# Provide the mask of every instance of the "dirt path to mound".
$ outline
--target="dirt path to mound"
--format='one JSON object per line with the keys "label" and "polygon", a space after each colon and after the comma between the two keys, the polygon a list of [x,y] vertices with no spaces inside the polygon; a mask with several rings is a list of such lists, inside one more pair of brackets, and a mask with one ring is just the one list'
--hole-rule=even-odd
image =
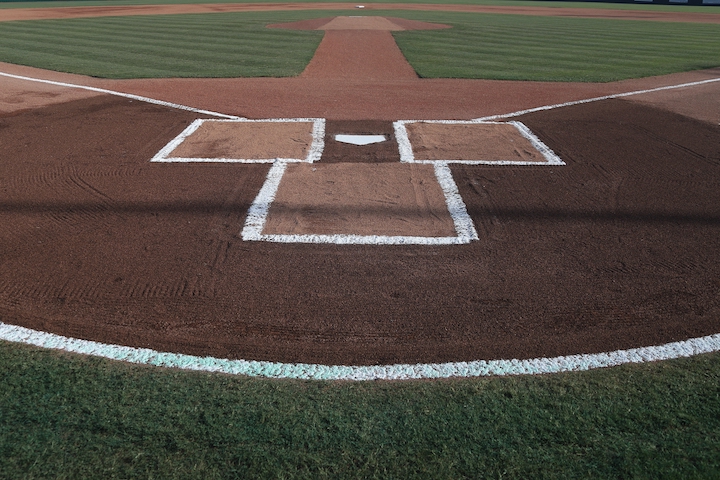
{"label": "dirt path to mound", "polygon": [[[598,352],[657,344],[720,332],[720,175],[720,128],[715,121],[719,83],[622,100],[608,100],[528,114],[519,118],[567,164],[563,166],[452,165],[452,174],[480,240],[455,246],[292,244],[246,241],[239,236],[249,210],[271,168],[263,164],[157,164],[148,160],[201,115],[124,98],[0,77],[9,86],[0,97],[0,144],[3,150],[0,198],[0,315],[1,321],[79,338],[168,351],[233,358],[331,364],[382,364],[535,357]],[[341,78],[336,63],[294,79],[259,79],[107,81],[2,64],[1,71],[124,91],[226,113],[258,118],[319,117],[328,119],[328,133],[382,133],[394,142],[388,120],[472,118],[613,93],[718,77],[718,69],[600,85],[440,80],[372,76],[385,65],[373,56],[361,78]],[[309,184],[311,197],[333,179],[326,172],[345,176],[333,188],[350,191],[362,183],[346,178],[347,172],[366,171],[383,179],[400,163],[389,143],[356,151],[327,137],[322,182],[311,180],[312,166],[301,167],[280,199],[295,209],[297,191]],[[278,216],[270,227],[282,230],[298,216]],[[682,113],[687,99],[704,106],[691,116]],[[425,170],[411,173],[416,185],[431,181]],[[330,33],[329,45],[348,45],[347,39]],[[369,208],[351,214],[363,219],[374,212]],[[420,198],[436,210],[434,198]],[[428,191],[407,189],[409,197]]]}

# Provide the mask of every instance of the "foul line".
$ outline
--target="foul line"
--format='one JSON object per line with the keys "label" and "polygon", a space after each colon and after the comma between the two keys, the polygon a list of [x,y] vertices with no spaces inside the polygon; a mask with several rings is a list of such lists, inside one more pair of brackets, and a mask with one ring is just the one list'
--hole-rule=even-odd
{"label": "foul line", "polygon": [[587,99],[556,104],[539,107],[518,111],[512,113],[482,117],[472,120],[478,122],[495,120],[514,117],[535,112],[548,110],[575,105],[589,103],[604,100],[624,97],[675,89],[702,85],[716,82],[720,82],[719,78],[705,80],[655,88],[615,94]]}
{"label": "foul line", "polygon": [[137,95],[124,93],[100,88],[61,82],[52,81],[0,72],[0,76],[22,80],[35,82],[70,88],[80,89],[117,96],[123,97],[144,102],[207,115],[230,119],[242,119],[242,117],[224,114],[207,110],[197,109],[192,107],[154,99]]}
{"label": "foul line", "polygon": [[588,370],[632,363],[642,363],[686,357],[720,351],[720,334],[713,335],[660,345],[594,354],[571,355],[546,358],[497,360],[420,364],[403,364],[372,366],[353,366],[238,360],[180,354],[82,340],[39,331],[0,322],[0,339],[8,341],[132,363],[189,370],[259,377],[316,380],[350,380],[359,381],[382,380],[400,380],[545,374]]}
{"label": "foul line", "polygon": [[240,237],[246,241],[263,241],[279,243],[317,243],[347,245],[352,244],[375,245],[448,245],[466,244],[479,239],[471,218],[460,195],[447,162],[436,162],[434,172],[445,197],[447,209],[453,220],[457,236],[449,237],[395,236],[338,234],[325,235],[319,234],[262,234],[272,202],[274,201],[288,162],[284,161],[276,161],[268,173],[266,181],[249,209],[245,224]]}

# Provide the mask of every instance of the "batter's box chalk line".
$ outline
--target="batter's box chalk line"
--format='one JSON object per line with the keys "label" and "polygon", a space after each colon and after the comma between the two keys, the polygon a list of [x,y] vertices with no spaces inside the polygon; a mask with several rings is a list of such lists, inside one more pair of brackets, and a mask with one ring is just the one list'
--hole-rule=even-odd
{"label": "batter's box chalk line", "polygon": [[[301,162],[312,163],[319,160],[324,149],[325,119],[319,118],[297,118],[263,119],[255,120],[241,118],[237,119],[198,119],[194,121],[182,132],[165,146],[152,158],[150,162],[177,163],[272,163],[277,161],[290,162]],[[172,156],[173,152],[199,129],[203,124],[231,124],[294,123],[312,123],[311,140],[306,157],[302,158],[218,158],[194,157],[178,157]]]}
{"label": "batter's box chalk line", "polygon": [[503,359],[440,363],[400,364],[365,366],[288,363],[204,357],[103,343],[52,334],[0,322],[0,340],[20,343],[137,364],[256,377],[315,380],[352,380],[356,381],[428,379],[545,374],[588,370],[616,366],[629,363],[641,363],[673,359],[720,351],[720,333],[666,344],[600,353],[526,359]]}
{"label": "batter's box chalk line", "polygon": [[434,166],[434,173],[445,197],[446,206],[453,221],[457,235],[448,237],[399,236],[365,235],[341,234],[324,235],[320,234],[262,234],[271,207],[287,167],[287,162],[279,161],[274,163],[267,175],[267,179],[249,210],[241,236],[244,241],[262,241],[282,243],[307,243],[385,245],[442,245],[465,244],[479,238],[452,176],[449,166],[444,162],[436,162]]}
{"label": "batter's box chalk line", "polygon": [[[517,121],[498,122],[478,119],[466,121],[448,120],[402,120],[394,122],[394,130],[400,153],[401,162],[408,163],[435,163],[439,162],[478,165],[506,165],[511,166],[532,165],[536,166],[543,165],[561,166],[566,164],[524,124]],[[503,126],[508,125],[514,127],[521,136],[530,142],[531,146],[546,160],[542,162],[513,160],[500,158],[489,160],[485,159],[469,160],[446,158],[441,158],[429,160],[416,159],[406,125],[412,124],[469,125],[494,125]]]}

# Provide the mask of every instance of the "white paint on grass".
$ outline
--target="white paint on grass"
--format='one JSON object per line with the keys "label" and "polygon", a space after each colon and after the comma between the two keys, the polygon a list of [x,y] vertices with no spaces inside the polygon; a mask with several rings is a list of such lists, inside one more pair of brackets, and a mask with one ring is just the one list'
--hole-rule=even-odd
{"label": "white paint on grass", "polygon": [[399,236],[336,234],[327,235],[317,234],[262,234],[271,205],[274,200],[287,166],[287,162],[279,161],[273,165],[261,190],[251,206],[241,235],[242,239],[246,241],[262,241],[280,243],[316,243],[346,245],[353,244],[376,245],[448,245],[465,244],[478,239],[477,233],[451,174],[449,167],[441,162],[435,166],[434,171],[445,197],[447,207],[456,228],[457,236],[447,237]]}
{"label": "white paint on grass", "polygon": [[476,361],[420,364],[403,364],[368,366],[353,366],[271,362],[203,357],[109,344],[67,337],[7,324],[0,322],[0,339],[13,342],[139,364],[257,377],[317,380],[351,380],[358,381],[381,380],[400,380],[545,374],[588,370],[632,363],[642,363],[679,358],[720,351],[720,334],[713,335],[660,345],[594,354],[581,354],[548,358],[481,360]]}
{"label": "white paint on grass", "polygon": [[173,103],[141,96],[99,88],[62,82],[53,81],[23,76],[0,72],[0,76],[22,80],[53,85],[70,88],[80,89],[127,98],[144,102],[173,108],[221,118],[234,119],[240,119],[241,117],[205,110]]}
{"label": "white paint on grass", "polygon": [[[478,165],[511,165],[515,166],[532,165],[565,165],[565,163],[526,126],[519,121],[499,122],[480,120],[461,121],[453,120],[402,120],[394,122],[395,137],[398,144],[401,162],[406,163],[416,163],[433,164],[439,162]],[[516,128],[521,135],[531,142],[534,148],[545,158],[546,162],[536,162],[499,159],[493,160],[468,160],[446,159],[416,160],[405,124],[421,123],[453,125],[510,125]]]}
{"label": "white paint on grass", "polygon": [[[177,163],[272,163],[277,161],[290,162],[303,162],[312,163],[319,160],[324,149],[325,119],[319,118],[300,118],[266,119],[253,120],[242,118],[228,120],[198,119],[193,122],[182,132],[165,146],[152,158],[150,162]],[[269,158],[259,159],[225,158],[185,157],[172,157],[172,152],[194,133],[206,122],[243,123],[291,123],[304,122],[313,124],[311,145],[305,158]]]}

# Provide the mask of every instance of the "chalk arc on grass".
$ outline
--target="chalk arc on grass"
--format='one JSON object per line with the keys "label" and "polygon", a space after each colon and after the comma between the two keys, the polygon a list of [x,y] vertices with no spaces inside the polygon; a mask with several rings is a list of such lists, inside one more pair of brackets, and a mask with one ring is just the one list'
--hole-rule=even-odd
{"label": "chalk arc on grass", "polygon": [[580,354],[546,358],[481,360],[465,362],[355,366],[273,362],[203,357],[109,344],[73,338],[39,331],[0,322],[0,340],[138,364],[198,371],[257,377],[285,379],[367,381],[374,380],[402,380],[529,375],[584,371],[632,363],[642,363],[679,358],[720,351],[720,334],[701,337],[659,345],[592,354]]}

